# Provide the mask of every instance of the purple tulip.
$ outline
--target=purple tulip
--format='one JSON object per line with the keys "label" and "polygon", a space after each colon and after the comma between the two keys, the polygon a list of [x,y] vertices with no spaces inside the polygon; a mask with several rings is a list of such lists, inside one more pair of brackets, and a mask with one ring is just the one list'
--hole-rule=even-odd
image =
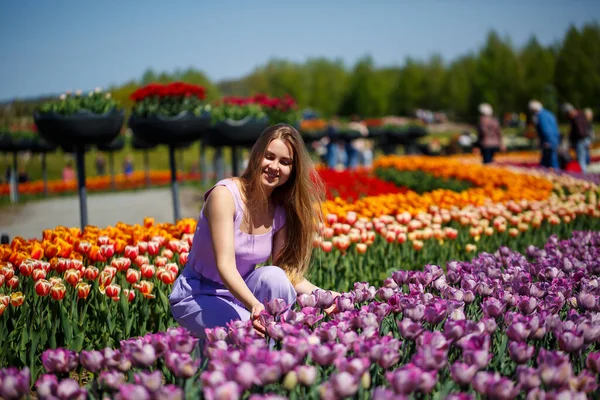
{"label": "purple tulip", "polygon": [[397,270],[399,271],[394,271],[392,274],[392,278],[396,283],[398,286],[402,286],[406,283],[408,282],[409,276],[409,271],[403,270]]}
{"label": "purple tulip", "polygon": [[447,300],[440,300],[433,303],[429,303],[425,308],[424,315],[425,320],[432,325],[436,325],[441,322],[446,318],[448,309]]}
{"label": "purple tulip", "polygon": [[314,293],[312,294],[301,294],[297,296],[297,302],[301,308],[306,307],[316,307],[317,305],[317,298]]}
{"label": "purple tulip", "polygon": [[118,350],[114,350],[110,348],[105,348],[103,351],[104,361],[105,367],[109,369],[116,369],[122,372],[126,372],[131,369],[132,363],[130,359],[126,355],[122,353]]}
{"label": "purple tulip", "polygon": [[404,310],[404,315],[412,320],[416,322],[419,322],[423,320],[424,316],[425,306],[422,304],[416,304],[410,307],[406,307]]}
{"label": "purple tulip", "polygon": [[579,351],[582,347],[584,343],[583,332],[575,330],[564,330],[558,334],[558,340],[559,348],[564,351],[569,353],[573,353]]}
{"label": "purple tulip", "polygon": [[42,354],[42,364],[48,373],[60,373],[65,374],[76,368],[78,364],[78,358],[76,352],[61,348],[56,349],[47,349]]}
{"label": "purple tulip", "polygon": [[424,329],[421,323],[415,322],[408,318],[404,318],[403,320],[398,323],[398,326],[400,334],[404,339],[415,340],[423,333]]}
{"label": "purple tulip", "polygon": [[174,385],[169,384],[161,387],[157,392],[153,394],[153,400],[184,400],[184,394],[182,389]]}
{"label": "purple tulip", "polygon": [[52,398],[56,396],[56,391],[58,387],[58,380],[56,376],[51,374],[45,374],[40,376],[37,380],[35,385],[37,394],[39,398],[43,400]]}
{"label": "purple tulip", "polygon": [[216,369],[211,371],[203,371],[200,376],[200,378],[203,387],[209,387],[213,388],[225,382],[226,382],[226,377],[224,371]]}
{"label": "purple tulip", "polygon": [[73,379],[63,379],[58,385],[56,392],[56,397],[60,400],[83,400],[87,399],[87,391],[79,386],[79,383]]}
{"label": "purple tulip", "polygon": [[126,382],[126,380],[123,374],[117,371],[102,371],[99,376],[98,381],[101,387],[111,390],[118,390],[120,385]]}
{"label": "purple tulip", "polygon": [[528,391],[538,387],[541,385],[541,380],[538,369],[533,368],[522,365],[517,366],[517,380],[519,384],[524,389]]}
{"label": "purple tulip", "polygon": [[373,400],[393,400],[408,399],[408,397],[403,395],[398,395],[396,394],[391,390],[384,387],[377,387],[374,391],[372,397]]}
{"label": "purple tulip", "polygon": [[446,396],[445,400],[474,400],[474,398],[471,394],[465,393],[451,393]]}
{"label": "purple tulip", "polygon": [[376,293],[376,297],[382,300],[387,302],[394,294],[395,293],[394,289],[387,287],[381,287]]}
{"label": "purple tulip", "polygon": [[491,318],[496,318],[503,314],[505,308],[505,304],[504,304],[499,300],[493,297],[487,297],[481,304],[482,311],[485,316]]}
{"label": "purple tulip", "polygon": [[215,388],[204,388],[204,394],[206,398],[217,400],[235,400],[239,399],[242,392],[241,389],[237,383],[232,381],[227,382],[222,384]]}
{"label": "purple tulip", "polygon": [[466,290],[468,291],[463,291],[463,293],[462,300],[467,304],[473,303],[475,299],[475,294],[470,290]]}
{"label": "purple tulip", "polygon": [[345,372],[349,373],[358,379],[367,371],[371,364],[369,359],[365,357],[360,357],[356,358],[349,359],[343,358],[338,358],[335,362],[336,369],[340,372]]}
{"label": "purple tulip", "polygon": [[531,330],[525,323],[521,322],[512,322],[506,330],[506,334],[508,338],[514,341],[521,342],[525,342],[529,336],[531,332]]}
{"label": "purple tulip", "polygon": [[151,393],[156,393],[162,386],[162,380],[163,376],[160,370],[155,370],[157,371],[151,372],[141,371],[135,375],[135,383],[142,386],[147,389]]}
{"label": "purple tulip", "polygon": [[471,365],[464,363],[456,362],[450,366],[450,370],[452,378],[456,383],[462,386],[466,386],[469,385],[475,375],[478,371],[477,365]]}
{"label": "purple tulip", "polygon": [[205,332],[207,337],[207,341],[226,340],[228,336],[228,333],[226,329],[222,327],[215,327],[211,329],[207,328]]}
{"label": "purple tulip", "polygon": [[21,370],[14,368],[8,368],[0,371],[0,398],[10,400],[22,398],[25,393],[29,393],[29,390],[31,378],[29,368],[26,367]]}
{"label": "purple tulip", "polygon": [[154,346],[148,343],[145,343],[131,350],[131,359],[133,363],[136,367],[143,368],[147,368],[155,364],[157,358],[156,353]]}
{"label": "purple tulip", "polygon": [[87,351],[83,350],[80,354],[79,360],[82,366],[92,373],[95,373],[99,371],[103,368],[104,359],[103,355],[101,351]]}
{"label": "purple tulip", "polygon": [[535,348],[534,346],[530,346],[523,342],[510,342],[508,348],[508,352],[511,359],[518,364],[523,364],[532,358]]}
{"label": "purple tulip", "polygon": [[257,374],[256,376],[258,385],[263,386],[269,384],[278,382],[282,376],[282,370],[280,366],[276,364],[271,365],[265,364],[257,364],[256,369]]}
{"label": "purple tulip", "polygon": [[339,295],[341,296],[336,297],[335,302],[339,311],[341,312],[354,310],[354,297],[353,295],[344,293],[345,294]]}
{"label": "purple tulip", "polygon": [[417,390],[423,373],[421,369],[411,364],[410,364],[391,372],[386,372],[386,378],[396,393],[408,395]]}
{"label": "purple tulip", "polygon": [[[169,349],[175,352],[191,354],[198,343],[198,339],[192,336],[187,332],[184,334],[172,335],[169,339]],[[144,351],[146,354],[147,350]]]}
{"label": "purple tulip", "polygon": [[265,310],[271,315],[275,317],[277,317],[286,311],[289,307],[285,301],[281,298],[277,298],[272,300],[265,303]]}
{"label": "purple tulip", "polygon": [[573,378],[568,382],[571,388],[578,392],[589,393],[596,392],[598,385],[596,381],[596,377],[591,373],[589,371],[583,370],[579,375]]}
{"label": "purple tulip", "polygon": [[550,387],[557,388],[567,385],[572,376],[572,365],[568,362],[564,362],[557,366],[553,365],[544,364],[540,366],[540,376],[543,383]]}
{"label": "purple tulip", "polygon": [[313,292],[313,294],[316,298],[316,307],[320,308],[321,309],[326,309],[333,305],[334,301],[332,292],[328,290],[327,290],[318,289]]}
{"label": "purple tulip", "polygon": [[200,361],[201,360],[193,360],[189,354],[185,354],[179,353],[171,352],[166,354],[165,359],[165,363],[167,367],[176,377],[185,378],[191,378],[197,371]]}
{"label": "purple tulip", "polygon": [[587,357],[586,362],[586,367],[593,372],[597,374],[600,374],[600,352],[590,352]]}
{"label": "purple tulip", "polygon": [[587,321],[583,321],[577,326],[577,330],[582,332],[585,344],[590,344],[596,342],[600,337],[600,323],[593,324]]}
{"label": "purple tulip", "polygon": [[353,396],[358,390],[358,381],[355,376],[348,372],[339,372],[331,374],[330,381],[332,386],[337,395],[343,398]]}

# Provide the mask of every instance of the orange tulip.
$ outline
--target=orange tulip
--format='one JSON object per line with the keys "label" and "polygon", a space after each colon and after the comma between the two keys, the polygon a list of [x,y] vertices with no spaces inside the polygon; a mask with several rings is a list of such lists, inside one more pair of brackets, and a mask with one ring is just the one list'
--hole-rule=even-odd
{"label": "orange tulip", "polygon": [[44,279],[39,279],[41,280],[36,281],[34,285],[34,288],[37,295],[41,297],[44,296],[48,295],[52,287],[52,284],[48,281]]}
{"label": "orange tulip", "polygon": [[76,287],[77,293],[78,299],[82,299],[86,300],[89,295],[91,289],[91,285],[87,283],[83,282],[79,282]]}
{"label": "orange tulip", "polygon": [[152,293],[154,287],[154,283],[144,280],[143,280],[138,284],[134,285],[135,288],[139,290],[142,295],[146,298],[153,298],[155,297]]}
{"label": "orange tulip", "polygon": [[13,290],[17,288],[19,284],[19,280],[17,276],[14,276],[12,277],[6,281],[6,285],[8,288],[13,289]]}
{"label": "orange tulip", "polygon": [[53,285],[51,289],[50,290],[50,295],[53,299],[58,301],[63,299],[65,296],[66,292],[66,288],[63,283],[58,283],[54,285]]}
{"label": "orange tulip", "polygon": [[137,282],[141,279],[141,271],[137,270],[131,268],[126,270],[126,280],[128,283],[133,284]]}
{"label": "orange tulip", "polygon": [[24,301],[24,295],[19,291],[20,292],[15,292],[10,294],[10,304],[14,307],[18,307],[22,305]]}

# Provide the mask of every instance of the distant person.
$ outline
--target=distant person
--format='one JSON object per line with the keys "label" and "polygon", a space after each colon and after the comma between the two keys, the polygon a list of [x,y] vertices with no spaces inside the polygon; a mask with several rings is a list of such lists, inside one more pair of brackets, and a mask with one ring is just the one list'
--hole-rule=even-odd
{"label": "distant person", "polygon": [[97,176],[104,176],[106,172],[106,161],[104,156],[102,153],[98,153],[96,157],[95,164],[96,168]]}
{"label": "distant person", "polygon": [[587,165],[589,165],[591,160],[591,147],[594,142],[595,138],[594,126],[593,117],[593,112],[591,108],[586,108],[583,110],[585,115],[588,122],[588,135],[589,143],[587,155]]}
{"label": "distant person", "polygon": [[339,121],[337,117],[333,117],[326,128],[326,135],[329,141],[327,145],[327,149],[326,158],[327,166],[332,169],[336,167],[339,161],[341,152],[345,152],[344,145],[340,138],[339,125]]}
{"label": "distant person", "polygon": [[131,155],[127,155],[123,163],[123,169],[124,175],[129,178],[132,174],[134,170],[133,161],[133,159]]}
{"label": "distant person", "polygon": [[493,107],[487,103],[479,104],[479,111],[480,115],[479,122],[477,126],[477,140],[475,144],[475,148],[478,148],[481,154],[483,163],[486,164],[493,162],[494,155],[499,151],[505,151],[502,135],[501,127],[499,122],[493,115]]}
{"label": "distant person", "polygon": [[541,161],[541,165],[548,168],[559,169],[558,156],[558,148],[560,140],[560,134],[558,124],[556,118],[553,113],[546,109],[544,109],[542,103],[536,100],[531,100],[528,106],[534,117],[536,129],[538,134],[542,153]]}
{"label": "distant person", "polygon": [[348,141],[345,145],[347,157],[346,160],[346,168],[354,169],[360,164],[364,164],[364,153],[367,148],[366,139],[369,133],[367,127],[360,119],[358,115],[352,115],[351,120],[347,127],[352,130],[360,132],[361,137]]}
{"label": "distant person", "polygon": [[72,161],[68,160],[70,161],[67,161],[64,167],[62,172],[62,176],[63,182],[70,182],[75,180],[76,179],[75,172],[72,165]]}
{"label": "distant person", "polygon": [[21,167],[19,170],[18,177],[18,183],[26,183],[30,181],[30,179],[25,167]]}
{"label": "distant person", "polygon": [[563,111],[567,116],[570,122],[571,128],[569,138],[570,146],[576,152],[577,160],[584,175],[587,171],[588,156],[590,144],[588,125],[589,125],[586,117],[584,113],[576,109],[573,105],[567,103],[563,105]]}

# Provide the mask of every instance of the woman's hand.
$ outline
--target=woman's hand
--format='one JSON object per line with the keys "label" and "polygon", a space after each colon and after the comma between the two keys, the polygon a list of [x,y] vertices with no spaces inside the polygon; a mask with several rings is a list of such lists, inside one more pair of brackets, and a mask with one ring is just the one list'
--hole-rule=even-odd
{"label": "woman's hand", "polygon": [[251,317],[252,323],[254,328],[261,337],[265,337],[266,332],[266,328],[262,325],[259,318],[262,311],[266,310],[265,309],[264,305],[262,303],[258,302],[253,305],[251,309]]}
{"label": "woman's hand", "polygon": [[327,315],[335,314],[335,313],[339,312],[339,310],[337,306],[337,302],[335,302],[335,299],[341,295],[340,293],[333,291],[331,291],[334,301],[334,302],[331,306],[324,310]]}

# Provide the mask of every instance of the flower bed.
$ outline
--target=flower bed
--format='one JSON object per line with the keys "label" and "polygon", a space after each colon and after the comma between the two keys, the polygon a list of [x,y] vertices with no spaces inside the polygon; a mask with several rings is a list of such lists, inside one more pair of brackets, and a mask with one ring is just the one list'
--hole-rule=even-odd
{"label": "flower bed", "polygon": [[[208,398],[236,398],[254,393],[254,399],[281,396],[296,398],[341,398],[353,396],[383,399],[430,395],[440,398],[473,399],[477,396],[498,399],[512,399],[518,396],[582,398],[596,393],[600,362],[598,347],[600,336],[598,276],[600,272],[600,232],[576,232],[570,240],[561,241],[552,236],[543,248],[529,247],[524,255],[503,247],[493,254],[485,253],[468,262],[449,262],[446,274],[438,265],[425,265],[422,272],[397,270],[379,287],[357,282],[353,290],[335,299],[340,313],[328,317],[322,311],[334,302],[330,292],[322,291],[299,296],[295,307],[290,310],[280,301],[269,302],[261,317],[270,341],[258,336],[249,322],[237,322],[207,331],[208,339],[204,349],[206,364],[198,371],[199,362],[190,357],[195,340],[180,329],[120,342],[120,349],[76,353],[62,349],[45,351],[42,358],[46,373],[36,381],[37,395],[42,399],[62,393],[100,398],[104,393],[122,398],[181,398],[184,394],[197,397],[200,391]],[[29,371],[11,368],[0,371],[0,395],[9,399],[20,398],[29,386]],[[84,388],[65,375],[76,368],[82,366],[81,372],[92,372],[91,379]]]}

